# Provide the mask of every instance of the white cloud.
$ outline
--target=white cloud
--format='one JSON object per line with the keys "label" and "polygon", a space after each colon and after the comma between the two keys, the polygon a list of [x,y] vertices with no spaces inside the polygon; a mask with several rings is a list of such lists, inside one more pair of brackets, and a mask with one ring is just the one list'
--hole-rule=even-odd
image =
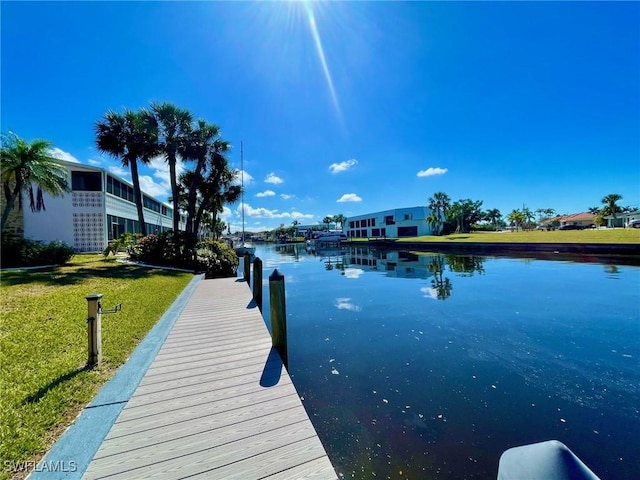
{"label": "white cloud", "polygon": [[88,162],[89,164],[94,166],[98,166],[102,165],[102,161],[100,160],[93,159],[89,159]]}
{"label": "white cloud", "polygon": [[342,309],[350,311],[360,312],[361,311],[361,307],[350,302],[351,298],[337,298],[336,301],[335,305],[338,309]]}
{"label": "white cloud", "polygon": [[74,157],[74,156],[69,153],[62,150],[59,148],[56,147],[49,149],[49,152],[52,157],[65,161],[71,162],[74,163],[80,163],[80,161]]}
{"label": "white cloud", "polygon": [[146,193],[164,202],[166,202],[170,195],[166,187],[159,184],[154,181],[149,175],[143,175],[139,176],[140,186],[141,190]]}
{"label": "white cloud", "polygon": [[246,171],[245,171],[238,169],[232,183],[236,185],[240,185],[243,180],[245,185],[251,184],[254,180],[254,178]]}
{"label": "white cloud", "polygon": [[[312,214],[305,214],[297,211],[287,212],[279,212],[277,209],[271,210],[261,207],[255,208],[248,204],[244,204],[244,208],[245,216],[247,217],[277,219],[312,219],[316,217]],[[242,215],[242,203],[235,209],[238,215]]]}
{"label": "white cloud", "polygon": [[426,169],[419,171],[417,174],[418,177],[425,177],[445,174],[448,170],[449,169],[437,167],[430,167]]}
{"label": "white cloud", "polygon": [[334,163],[329,166],[329,169],[331,173],[335,174],[343,172],[350,169],[351,168],[358,164],[357,160],[353,159],[351,159],[338,163]]}
{"label": "white cloud", "polygon": [[424,294],[425,299],[426,298],[437,299],[437,290],[433,288],[428,287],[424,287],[419,290]]}
{"label": "white cloud", "polygon": [[223,212],[219,213],[218,216],[218,217],[222,219],[226,222],[228,223],[227,219],[228,220],[232,215],[232,213],[231,209],[226,206],[223,207]]}
{"label": "white cloud", "polygon": [[257,193],[255,196],[258,197],[266,197],[275,196],[275,192],[274,192],[270,190],[265,190],[267,191]]}
{"label": "white cloud", "polygon": [[108,170],[112,173],[120,177],[126,178],[130,177],[130,171],[126,168],[123,167],[119,165],[112,165],[108,167]]}
{"label": "white cloud", "polygon": [[340,203],[345,202],[359,202],[363,199],[354,193],[350,193],[348,194],[344,194],[341,198],[336,201]]}
{"label": "white cloud", "polygon": [[344,271],[344,276],[347,278],[357,278],[363,274],[364,270],[363,269],[355,268],[346,268]]}
{"label": "white cloud", "polygon": [[267,183],[275,184],[276,185],[284,183],[284,180],[283,180],[279,177],[275,175],[276,174],[272,172],[267,175],[267,176],[264,181]]}
{"label": "white cloud", "polygon": [[295,195],[291,194],[286,194],[282,193],[284,194],[280,194],[280,197],[285,200],[287,200],[295,197]]}

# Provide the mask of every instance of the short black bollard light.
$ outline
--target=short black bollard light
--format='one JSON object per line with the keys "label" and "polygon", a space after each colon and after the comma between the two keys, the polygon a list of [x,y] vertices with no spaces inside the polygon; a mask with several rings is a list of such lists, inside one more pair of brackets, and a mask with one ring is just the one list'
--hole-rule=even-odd
{"label": "short black bollard light", "polygon": [[272,331],[272,344],[279,352],[285,368],[288,368],[287,335],[286,322],[286,310],[285,291],[284,276],[276,268],[269,277],[270,309]]}
{"label": "short black bollard light", "polygon": [[122,308],[122,304],[118,304],[111,310],[102,310],[101,301],[103,294],[92,294],[85,297],[88,302],[88,316],[87,321],[88,343],[88,357],[87,366],[94,366],[99,365],[102,359],[101,330],[101,318],[102,314],[118,313]]}
{"label": "short black bollard light", "polygon": [[101,303],[100,301],[104,294],[92,294],[85,297],[88,302],[88,315],[87,322],[88,344],[88,359],[87,364],[90,366],[98,365],[102,359],[101,334]]}

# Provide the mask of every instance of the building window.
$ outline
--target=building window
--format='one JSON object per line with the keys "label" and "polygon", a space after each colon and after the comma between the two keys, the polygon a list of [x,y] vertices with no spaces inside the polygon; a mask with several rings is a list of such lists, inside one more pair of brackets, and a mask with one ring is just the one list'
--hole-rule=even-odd
{"label": "building window", "polygon": [[102,191],[102,177],[100,172],[71,171],[72,187],[72,191]]}
{"label": "building window", "polygon": [[395,222],[393,218],[393,215],[388,215],[390,216],[385,216],[385,224],[388,225],[395,225]]}
{"label": "building window", "polygon": [[349,224],[349,228],[353,229],[354,227],[354,223],[355,223],[354,221],[350,221]]}
{"label": "building window", "polygon": [[398,227],[398,237],[407,237],[416,236],[418,235],[417,226],[406,226],[404,227]]}
{"label": "building window", "polygon": [[376,226],[376,223],[375,218],[372,218],[371,221],[371,226],[374,227]]}
{"label": "building window", "polygon": [[366,238],[367,236],[367,231],[368,230],[364,229],[362,230],[361,231],[361,236]]}
{"label": "building window", "polygon": [[379,237],[380,235],[380,229],[378,228],[373,228],[372,231],[372,236],[375,237]]}
{"label": "building window", "polygon": [[386,228],[381,228],[381,236],[386,237]]}
{"label": "building window", "polygon": [[412,220],[412,214],[408,213],[405,213],[404,215],[404,219],[405,221],[410,220]]}

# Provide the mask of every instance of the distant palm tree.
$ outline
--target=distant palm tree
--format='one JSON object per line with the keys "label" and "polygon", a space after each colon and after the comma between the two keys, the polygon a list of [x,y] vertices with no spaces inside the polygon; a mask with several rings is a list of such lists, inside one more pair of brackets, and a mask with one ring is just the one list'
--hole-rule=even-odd
{"label": "distant palm tree", "polygon": [[[428,200],[429,204],[428,205],[431,210],[435,210],[436,213],[441,225],[446,215],[446,213],[450,206],[451,200],[449,196],[443,192],[437,192]],[[436,230],[441,231],[441,227]]]}
{"label": "distant palm tree", "polygon": [[499,209],[493,208],[495,209],[490,209],[485,213],[486,219],[495,227],[493,228],[497,228],[497,224],[500,220],[502,217],[502,215]]}
{"label": "distant palm tree", "polygon": [[15,207],[17,201],[18,207],[22,208],[22,193],[28,193],[31,211],[46,210],[44,202],[43,191],[52,196],[61,196],[70,190],[67,179],[67,170],[58,159],[51,156],[50,151],[53,143],[43,140],[35,140],[29,143],[12,133],[2,136],[1,157],[1,180],[4,190],[6,204],[2,214],[0,230],[4,229],[10,213]]}
{"label": "distant palm tree", "polygon": [[339,214],[338,214],[333,217],[333,221],[340,224],[340,228],[343,229],[344,227],[344,223],[346,222],[347,218],[341,213]]}
{"label": "distant palm tree", "polygon": [[[172,104],[166,103],[152,103],[151,108],[158,127],[158,133],[157,144],[158,148],[165,158],[169,166],[169,169],[172,198],[178,198],[178,192],[176,167],[178,154],[183,151],[191,138],[193,117],[191,113]],[[180,209],[178,204],[174,204],[173,213],[173,230],[176,235],[179,231]],[[179,249],[179,245],[176,241],[176,249]]]}
{"label": "distant palm tree", "polygon": [[440,233],[440,226],[442,222],[436,210],[431,210],[429,214],[426,219],[427,223],[432,229],[432,230],[436,236]]}
{"label": "distant palm tree", "polygon": [[322,222],[325,226],[325,230],[329,230],[331,224],[333,220],[333,218],[329,216],[327,216],[323,218]]}
{"label": "distant palm tree", "polygon": [[137,112],[126,109],[123,115],[109,110],[102,120],[97,121],[94,126],[96,137],[96,146],[99,151],[120,159],[123,166],[130,167],[134,193],[134,200],[137,211],[140,230],[143,236],[147,234],[143,210],[142,194],[140,187],[138,169],[138,161],[148,163],[152,157],[158,154],[156,146],[157,131],[153,117],[147,110],[143,109]]}
{"label": "distant palm tree", "polygon": [[513,210],[508,214],[507,219],[516,227],[516,231],[518,231],[518,228],[524,224],[526,220],[525,214],[521,211],[516,209]]}
{"label": "distant palm tree", "polygon": [[624,210],[616,203],[623,198],[622,196],[614,193],[605,196],[600,202],[605,205],[602,212],[605,217],[609,215],[613,217],[613,226],[615,226],[616,220],[616,214],[621,212]]}

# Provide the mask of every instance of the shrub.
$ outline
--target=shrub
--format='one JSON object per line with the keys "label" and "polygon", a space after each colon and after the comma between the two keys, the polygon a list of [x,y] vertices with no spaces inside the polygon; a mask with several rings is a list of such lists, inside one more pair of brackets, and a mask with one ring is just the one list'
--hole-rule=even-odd
{"label": "shrub", "polygon": [[20,238],[11,238],[5,237],[2,241],[2,256],[1,260],[2,266],[6,268],[13,267],[38,266],[43,265],[59,265],[66,264],[72,257],[74,253],[73,247],[61,241],[54,241],[49,243]]}
{"label": "shrub", "polygon": [[229,245],[224,242],[209,240],[204,240],[198,244],[199,251],[198,258],[199,263],[205,271],[206,278],[215,278],[236,276],[239,263],[239,259],[234,250]]}

